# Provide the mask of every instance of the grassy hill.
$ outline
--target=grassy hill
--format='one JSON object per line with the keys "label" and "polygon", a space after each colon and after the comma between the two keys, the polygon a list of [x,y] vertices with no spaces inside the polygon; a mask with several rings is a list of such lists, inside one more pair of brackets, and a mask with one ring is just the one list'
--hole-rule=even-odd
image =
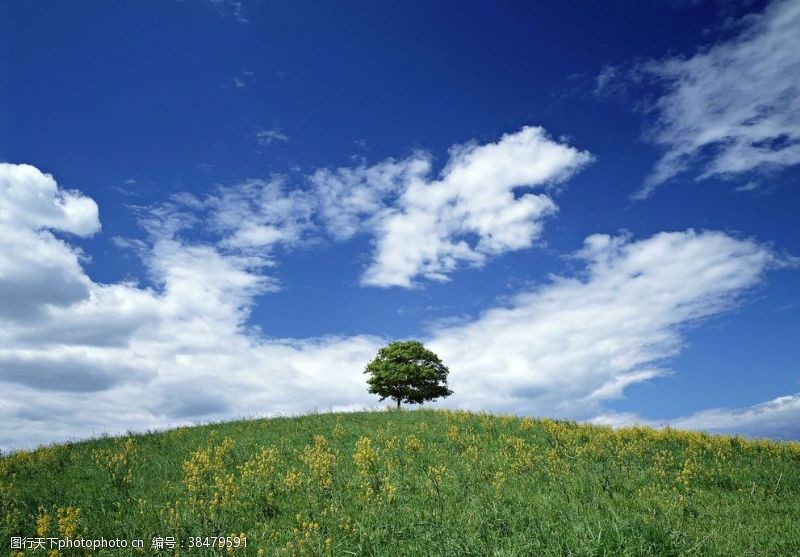
{"label": "grassy hill", "polygon": [[[0,459],[0,552],[23,555],[517,555],[657,555],[800,555],[800,445],[678,431],[637,428],[616,430],[567,422],[440,411],[345,413],[216,424],[120,438],[107,438],[6,455]],[[67,538],[143,540],[145,549],[91,551],[75,549],[23,551],[9,549],[11,536]],[[213,536],[246,536],[224,540],[228,549],[188,548]],[[151,550],[154,536],[173,537],[184,549]]]}

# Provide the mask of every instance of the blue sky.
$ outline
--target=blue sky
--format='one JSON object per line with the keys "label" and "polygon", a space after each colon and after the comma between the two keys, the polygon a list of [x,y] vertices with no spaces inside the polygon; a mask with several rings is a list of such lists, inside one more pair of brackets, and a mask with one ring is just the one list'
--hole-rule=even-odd
{"label": "blue sky", "polygon": [[792,31],[800,21],[798,1],[748,2],[580,3],[320,4],[186,0],[170,2],[3,2],[0,47],[0,191],[0,306],[0,446],[13,447],[110,432],[248,415],[369,407],[378,403],[365,393],[361,369],[382,343],[395,338],[421,338],[450,364],[454,393],[445,406],[620,423],[644,422],[777,437],[800,437],[800,282],[797,269],[800,252],[800,41]]}

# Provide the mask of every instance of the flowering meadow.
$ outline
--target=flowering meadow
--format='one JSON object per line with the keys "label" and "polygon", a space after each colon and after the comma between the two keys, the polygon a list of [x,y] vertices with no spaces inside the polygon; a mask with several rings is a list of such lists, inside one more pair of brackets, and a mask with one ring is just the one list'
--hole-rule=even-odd
{"label": "flowering meadow", "polygon": [[[409,555],[663,556],[682,555],[800,555],[800,443],[785,443],[663,429],[607,427],[476,413],[422,410],[310,415],[215,424],[47,447],[0,456],[0,553],[15,555],[239,555],[246,556]],[[121,540],[128,548],[54,548],[52,540]]]}

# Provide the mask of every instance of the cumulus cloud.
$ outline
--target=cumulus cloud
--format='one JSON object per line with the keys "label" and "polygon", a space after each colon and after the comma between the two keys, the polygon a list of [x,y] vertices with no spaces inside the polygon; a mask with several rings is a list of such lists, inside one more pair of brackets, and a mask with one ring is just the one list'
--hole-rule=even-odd
{"label": "cumulus cloud", "polygon": [[70,233],[80,236],[89,236],[99,231],[100,227],[96,202],[78,192],[59,188],[51,175],[43,173],[33,166],[21,164],[0,163],[0,196],[3,200],[3,204],[0,208],[0,225],[35,230],[51,229]]}
{"label": "cumulus cloud", "polygon": [[[141,222],[154,236],[173,237],[199,224],[220,237],[220,247],[247,252],[250,256],[268,258],[277,247],[290,248],[325,235],[334,241],[346,241],[361,233],[374,237],[375,252],[361,279],[364,285],[383,287],[412,287],[419,278],[443,281],[461,264],[483,265],[491,256],[530,247],[540,236],[545,219],[558,210],[550,195],[556,186],[593,160],[590,154],[550,138],[541,127],[526,127],[515,133],[503,135],[496,143],[456,145],[450,149],[450,159],[437,178],[431,177],[432,155],[419,151],[404,159],[387,159],[371,166],[364,163],[349,167],[317,169],[301,184],[290,184],[286,176],[274,176],[267,180],[253,179],[218,189],[202,199],[189,194],[175,195],[169,202],[142,210]],[[268,142],[279,139],[272,130],[261,139]],[[532,193],[533,188],[543,189],[548,193]]]}
{"label": "cumulus cloud", "polygon": [[100,229],[97,206],[94,201],[76,192],[59,189],[52,177],[31,166],[0,163],[0,278],[0,317],[28,320],[36,318],[49,306],[63,306],[85,299],[89,296],[89,285],[80,266],[81,252],[55,236],[53,231],[89,237]]}
{"label": "cumulus cloud", "polygon": [[[105,285],[94,283],[84,276],[88,291],[87,296],[65,303],[54,304],[50,300],[43,312],[38,313],[38,319],[18,320],[1,334],[0,338],[17,346],[56,345],[61,344],[79,346],[125,346],[133,332],[143,326],[152,326],[158,318],[158,302],[152,292],[131,283]],[[29,318],[36,314],[31,300],[17,301],[20,314]],[[108,319],[109,308],[113,308],[113,319]]]}
{"label": "cumulus cloud", "polygon": [[[271,219],[267,205],[280,204],[278,183],[248,183],[202,199],[178,196],[165,205],[150,208],[149,242],[134,242],[153,281],[152,289],[131,283],[98,284],[83,271],[79,249],[53,235],[53,229],[88,234],[99,229],[96,204],[79,194],[59,189],[52,178],[31,167],[7,166],[0,175],[3,239],[28,238],[28,243],[5,242],[0,270],[0,291],[7,292],[12,280],[31,283],[29,298],[17,298],[14,312],[0,311],[0,382],[3,394],[0,404],[0,446],[26,446],[99,432],[122,432],[129,428],[152,428],[213,417],[303,411],[316,407],[335,408],[342,403],[363,407],[372,402],[364,390],[360,370],[381,342],[371,337],[268,340],[245,324],[255,297],[274,288],[275,282],[261,272],[268,265],[264,257],[250,254],[245,247],[224,247],[226,240],[236,237],[229,220],[234,211],[244,219],[263,224]],[[192,243],[182,233],[202,220],[219,236],[214,244]],[[332,370],[359,370],[333,381],[327,379]],[[94,226],[87,226],[86,210],[75,211],[75,207],[93,208]]]}
{"label": "cumulus cloud", "polygon": [[481,265],[490,257],[509,251],[527,248],[540,236],[544,220],[556,212],[557,206],[547,194],[529,192],[531,188],[542,188],[563,182],[593,159],[590,154],[554,140],[541,127],[526,127],[517,132],[504,135],[497,143],[456,145],[450,149],[450,158],[438,178],[430,178],[431,156],[421,152],[401,161],[389,160],[370,167],[319,171],[312,176],[318,194],[325,202],[323,215],[329,228],[341,238],[348,238],[364,227],[374,233],[376,250],[373,260],[362,277],[362,284],[381,287],[412,287],[417,277],[443,282],[460,264]]}
{"label": "cumulus cloud", "polygon": [[[647,197],[661,184],[681,173],[700,165],[698,180],[713,177],[728,178],[754,172],[775,170],[800,163],[800,10],[800,3],[793,0],[774,0],[762,13],[749,16],[739,23],[741,31],[733,38],[704,49],[688,57],[678,57],[643,65],[640,69],[643,75],[654,77],[665,90],[654,106],[657,120],[648,134],[649,139],[665,151],[636,197]],[[599,76],[598,87],[606,86],[612,75],[606,70]]]}
{"label": "cumulus cloud", "polygon": [[10,351],[2,350],[0,354],[0,381],[19,384],[42,390],[53,391],[88,392],[107,390],[125,381],[143,381],[153,377],[153,372],[129,366],[119,361],[111,354],[111,359],[103,358],[101,354],[94,353],[90,354],[80,353],[86,351],[66,350],[34,351],[28,352],[21,350]]}
{"label": "cumulus cloud", "polygon": [[[30,273],[71,276],[84,290],[63,300],[46,292],[18,306],[16,313],[0,315],[0,447],[19,447],[106,432],[165,427],[202,420],[306,411],[313,409],[351,410],[377,404],[366,391],[362,369],[386,339],[366,335],[296,339],[271,339],[247,324],[256,297],[274,287],[262,258],[221,245],[231,235],[222,225],[214,243],[195,243],[181,236],[181,225],[154,231],[147,242],[136,244],[153,281],[150,288],[131,283],[99,284],[84,272],[77,247],[56,238],[35,219],[20,219],[12,229],[32,236],[33,245],[8,244],[2,252],[8,262],[24,261],[31,249],[57,249],[63,258]],[[682,348],[682,329],[729,308],[773,266],[781,263],[768,247],[721,233],[687,231],[661,234],[637,242],[626,236],[591,235],[574,257],[585,268],[575,276],[555,278],[464,324],[437,330],[426,340],[452,368],[451,379],[456,395],[448,404],[490,410],[587,418],[603,412],[602,401],[621,395],[626,385],[667,373],[667,360]],[[180,203],[201,208],[198,218],[212,223],[222,196],[216,193],[202,199],[183,198]],[[66,194],[56,187],[42,197],[45,205],[59,202]],[[3,193],[17,190],[16,172],[5,173]],[[35,187],[44,187],[52,178],[38,172]]]}

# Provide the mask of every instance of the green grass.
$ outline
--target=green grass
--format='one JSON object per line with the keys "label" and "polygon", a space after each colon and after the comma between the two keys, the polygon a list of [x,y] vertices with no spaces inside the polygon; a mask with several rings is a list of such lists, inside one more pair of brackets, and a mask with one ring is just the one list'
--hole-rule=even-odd
{"label": "green grass", "polygon": [[[65,537],[143,539],[146,550],[62,551],[60,555],[448,555],[620,556],[625,555],[800,555],[800,445],[678,431],[635,428],[617,430],[568,422],[437,411],[383,412],[317,415],[215,424],[119,438],[105,438],[7,455],[0,459],[1,552],[8,551],[11,536]],[[247,548],[151,551],[152,536],[172,536],[186,545],[192,536],[246,534]],[[41,551],[20,554],[47,555]]]}

